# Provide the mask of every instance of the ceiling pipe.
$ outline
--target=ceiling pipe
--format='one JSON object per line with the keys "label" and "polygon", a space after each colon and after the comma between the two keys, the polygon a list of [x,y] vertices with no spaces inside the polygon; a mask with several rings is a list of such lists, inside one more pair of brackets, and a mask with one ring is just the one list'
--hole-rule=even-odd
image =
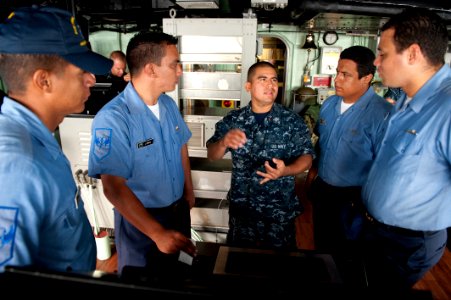
{"label": "ceiling pipe", "polygon": [[[299,6],[300,10],[323,12],[344,13],[355,14],[379,16],[391,16],[399,13],[407,7],[424,7],[424,5],[420,5],[419,1],[399,1],[395,3],[368,1],[338,1],[332,2],[321,0],[316,1],[302,1]],[[435,5],[432,4],[427,7],[432,10],[433,10],[445,20],[451,20],[451,10],[437,4]]]}

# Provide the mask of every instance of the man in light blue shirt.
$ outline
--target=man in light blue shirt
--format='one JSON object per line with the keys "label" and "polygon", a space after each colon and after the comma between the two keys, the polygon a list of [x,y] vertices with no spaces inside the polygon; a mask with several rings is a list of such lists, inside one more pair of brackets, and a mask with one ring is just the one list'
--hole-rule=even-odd
{"label": "man in light blue shirt", "polygon": [[191,133],[184,121],[174,100],[163,93],[174,89],[182,73],[177,46],[177,38],[163,33],[140,32],[131,39],[127,47],[127,63],[130,69],[131,81],[122,92],[101,109],[95,116],[92,127],[92,141],[89,159],[89,177],[101,178],[105,195],[114,206],[116,247],[118,255],[118,272],[122,273],[125,266],[146,267],[153,269],[161,265],[176,263],[179,251],[183,250],[191,255],[195,254],[195,247],[189,239],[191,233],[190,208],[194,206],[194,195],[187,146]]}
{"label": "man in light blue shirt", "polygon": [[313,204],[315,246],[317,250],[337,252],[342,251],[348,252],[359,237],[362,229],[363,217],[361,213],[361,189],[375,156],[377,137],[382,134],[382,124],[392,107],[389,103],[375,93],[371,85],[375,71],[373,63],[375,56],[371,49],[361,46],[352,46],[341,52],[336,75],[334,80],[336,95],[330,97],[323,103],[315,130],[319,138],[318,142],[319,150],[318,174],[312,186],[313,190],[312,196]]}
{"label": "man in light blue shirt", "polygon": [[397,288],[410,288],[431,268],[438,262],[444,252],[447,238],[446,228],[451,226],[451,69],[443,63],[448,44],[448,34],[444,22],[435,14],[425,9],[408,9],[402,13],[391,18],[383,27],[375,64],[384,84],[391,87],[401,87],[405,95],[398,100],[391,118],[384,123],[386,133],[380,141],[376,158],[363,189],[363,202],[367,209],[368,229],[365,236],[367,243],[369,285],[377,289],[390,287]]}
{"label": "man in light blue shirt", "polygon": [[85,272],[92,271],[96,268],[96,247],[93,233],[87,217],[68,161],[52,134],[66,115],[83,111],[85,102],[95,81],[93,73],[106,74],[112,66],[112,61],[90,51],[73,16],[69,12],[55,8],[35,6],[14,11],[4,23],[0,24],[0,76],[8,88],[8,93],[1,108],[0,123],[0,273],[8,266],[31,266],[38,269]]}

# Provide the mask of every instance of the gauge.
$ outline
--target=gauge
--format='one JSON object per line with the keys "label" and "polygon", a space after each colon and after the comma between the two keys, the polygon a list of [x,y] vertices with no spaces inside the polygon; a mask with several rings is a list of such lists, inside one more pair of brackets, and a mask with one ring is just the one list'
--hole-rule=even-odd
{"label": "gauge", "polygon": [[338,39],[338,35],[336,31],[326,31],[323,35],[323,40],[326,45],[332,45],[336,43]]}

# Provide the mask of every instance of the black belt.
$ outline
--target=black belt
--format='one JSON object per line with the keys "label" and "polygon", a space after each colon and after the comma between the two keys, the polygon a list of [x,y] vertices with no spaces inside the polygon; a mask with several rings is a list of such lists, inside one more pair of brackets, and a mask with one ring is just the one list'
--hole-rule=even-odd
{"label": "black belt", "polygon": [[418,231],[399,227],[388,225],[380,222],[373,217],[367,212],[364,213],[365,217],[368,222],[373,225],[377,227],[382,228],[387,231],[404,236],[411,237],[421,237],[425,236],[423,231]]}
{"label": "black belt", "polygon": [[157,214],[172,213],[176,212],[178,210],[179,206],[184,204],[187,203],[187,202],[183,196],[182,198],[181,198],[174,202],[170,205],[165,207],[151,208],[146,208],[147,210],[153,214]]}

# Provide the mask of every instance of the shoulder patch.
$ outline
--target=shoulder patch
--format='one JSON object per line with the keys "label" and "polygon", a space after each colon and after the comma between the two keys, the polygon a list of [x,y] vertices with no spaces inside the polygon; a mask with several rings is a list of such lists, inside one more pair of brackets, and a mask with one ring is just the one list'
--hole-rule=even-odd
{"label": "shoulder patch", "polygon": [[94,138],[94,146],[94,154],[97,158],[102,159],[107,156],[110,152],[111,147],[112,129],[106,128],[97,128],[95,129]]}
{"label": "shoulder patch", "polygon": [[15,234],[18,220],[17,220],[19,208],[11,207],[0,206],[0,265],[3,265],[9,260],[13,257],[14,244],[15,238]]}

